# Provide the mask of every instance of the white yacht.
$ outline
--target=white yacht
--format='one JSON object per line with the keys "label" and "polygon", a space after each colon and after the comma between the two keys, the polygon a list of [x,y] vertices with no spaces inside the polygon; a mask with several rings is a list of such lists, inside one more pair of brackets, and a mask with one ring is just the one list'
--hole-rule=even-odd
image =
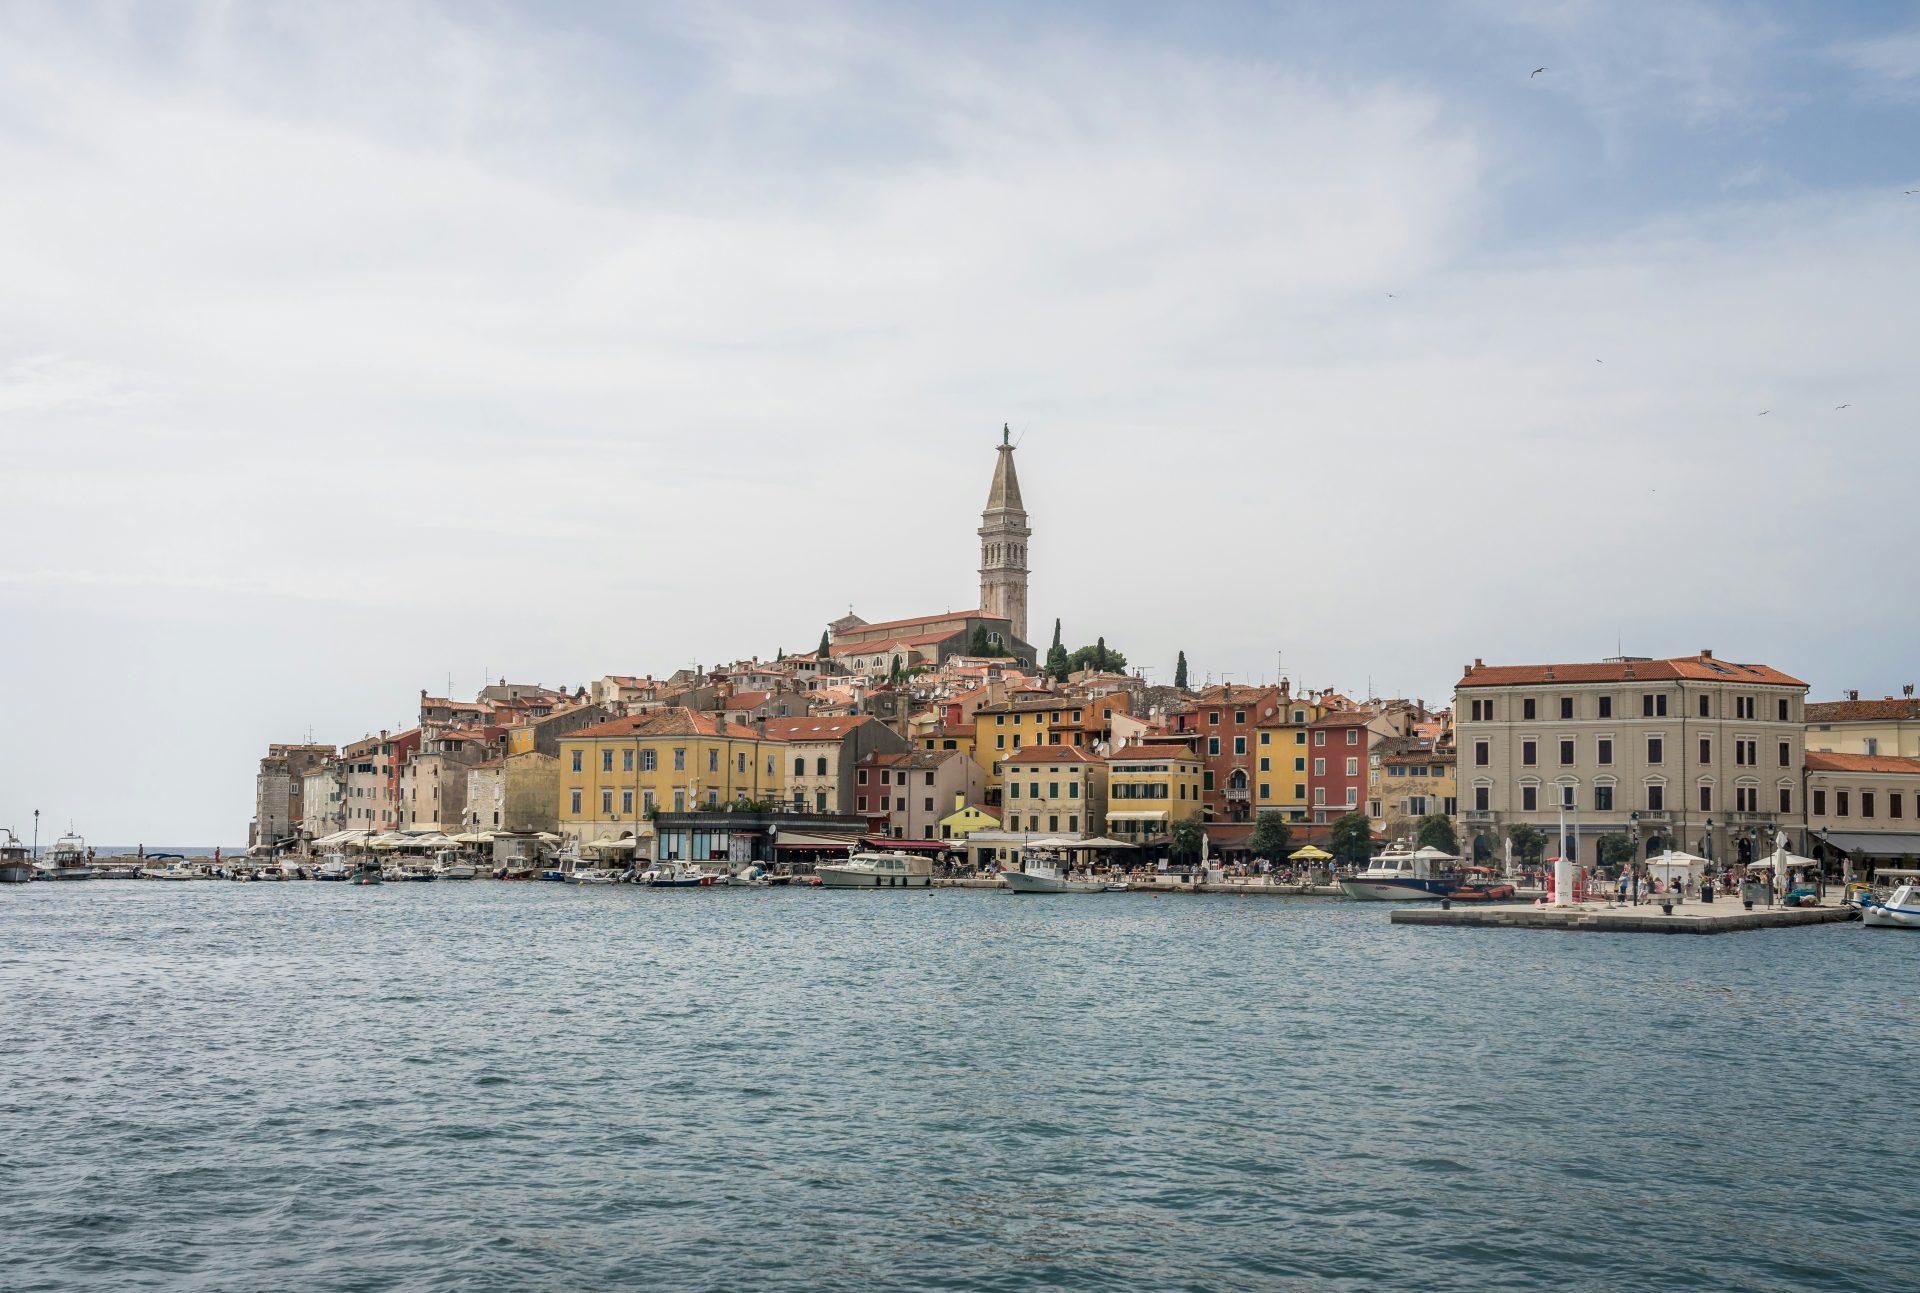
{"label": "white yacht", "polygon": [[477,869],[473,863],[462,859],[461,855],[451,850],[444,850],[439,855],[435,870],[438,877],[443,880],[471,880],[476,877]]}
{"label": "white yacht", "polygon": [[1884,903],[1869,897],[1862,901],[1861,917],[1862,925],[1895,928],[1920,928],[1920,886],[1908,884],[1898,887]]}
{"label": "white yacht", "polygon": [[843,863],[821,864],[814,871],[826,888],[930,888],[932,883],[932,865],[930,859],[901,853],[855,853]]}
{"label": "white yacht", "polygon": [[1007,870],[1000,877],[1010,891],[1017,894],[1062,893],[1092,893],[1106,891],[1109,887],[1106,882],[1087,876],[1075,877],[1068,873],[1063,873],[1054,863],[1028,860],[1021,871]]}
{"label": "white yacht", "polygon": [[184,857],[167,860],[161,867],[150,867],[142,872],[142,877],[151,880],[174,881],[190,881],[202,878],[199,866]]}
{"label": "white yacht", "polygon": [[1455,901],[1494,901],[1514,898],[1514,886],[1468,879],[1454,871],[1459,858],[1428,845],[1414,851],[1398,845],[1373,858],[1364,872],[1339,879],[1340,888],[1351,899],[1366,901],[1450,900]]}
{"label": "white yacht", "polygon": [[63,835],[49,850],[46,861],[38,867],[38,878],[45,880],[85,880],[93,878],[93,869],[87,858],[87,849],[84,839],[76,834]]}

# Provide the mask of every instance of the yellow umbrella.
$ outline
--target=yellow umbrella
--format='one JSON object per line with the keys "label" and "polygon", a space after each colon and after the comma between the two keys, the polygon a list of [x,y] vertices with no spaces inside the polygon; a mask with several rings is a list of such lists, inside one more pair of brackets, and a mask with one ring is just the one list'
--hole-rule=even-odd
{"label": "yellow umbrella", "polygon": [[1289,855],[1289,860],[1331,860],[1333,855],[1312,845],[1308,845]]}

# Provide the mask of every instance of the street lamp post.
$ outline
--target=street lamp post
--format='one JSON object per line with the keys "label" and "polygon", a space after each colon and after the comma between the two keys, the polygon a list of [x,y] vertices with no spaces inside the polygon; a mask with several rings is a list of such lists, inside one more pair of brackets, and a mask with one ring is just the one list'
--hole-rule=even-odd
{"label": "street lamp post", "polygon": [[36,863],[38,859],[38,831],[39,827],[40,811],[36,808],[33,812],[34,825],[33,828],[33,859]]}

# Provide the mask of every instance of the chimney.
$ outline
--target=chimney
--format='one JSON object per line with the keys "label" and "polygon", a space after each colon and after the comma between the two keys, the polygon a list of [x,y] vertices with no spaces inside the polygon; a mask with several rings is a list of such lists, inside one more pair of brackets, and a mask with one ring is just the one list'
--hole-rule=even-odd
{"label": "chimney", "polygon": [[1550,681],[1554,680],[1554,669],[1552,665],[1548,665],[1545,669],[1545,680]]}
{"label": "chimney", "polygon": [[1709,660],[1714,659],[1712,649],[1702,649],[1699,656],[1704,660]]}

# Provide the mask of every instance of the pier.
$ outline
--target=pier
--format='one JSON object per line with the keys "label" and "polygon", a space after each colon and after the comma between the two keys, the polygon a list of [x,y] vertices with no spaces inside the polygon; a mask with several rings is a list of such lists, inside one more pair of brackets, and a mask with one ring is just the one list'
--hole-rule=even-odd
{"label": "pier", "polygon": [[1563,907],[1520,904],[1458,905],[1445,909],[1435,906],[1399,909],[1390,912],[1390,922],[1397,925],[1664,934],[1717,934],[1759,929],[1816,925],[1857,919],[1857,910],[1839,905],[1745,909],[1739,902],[1716,904],[1690,902],[1667,911],[1656,903],[1634,906],[1587,903]]}

